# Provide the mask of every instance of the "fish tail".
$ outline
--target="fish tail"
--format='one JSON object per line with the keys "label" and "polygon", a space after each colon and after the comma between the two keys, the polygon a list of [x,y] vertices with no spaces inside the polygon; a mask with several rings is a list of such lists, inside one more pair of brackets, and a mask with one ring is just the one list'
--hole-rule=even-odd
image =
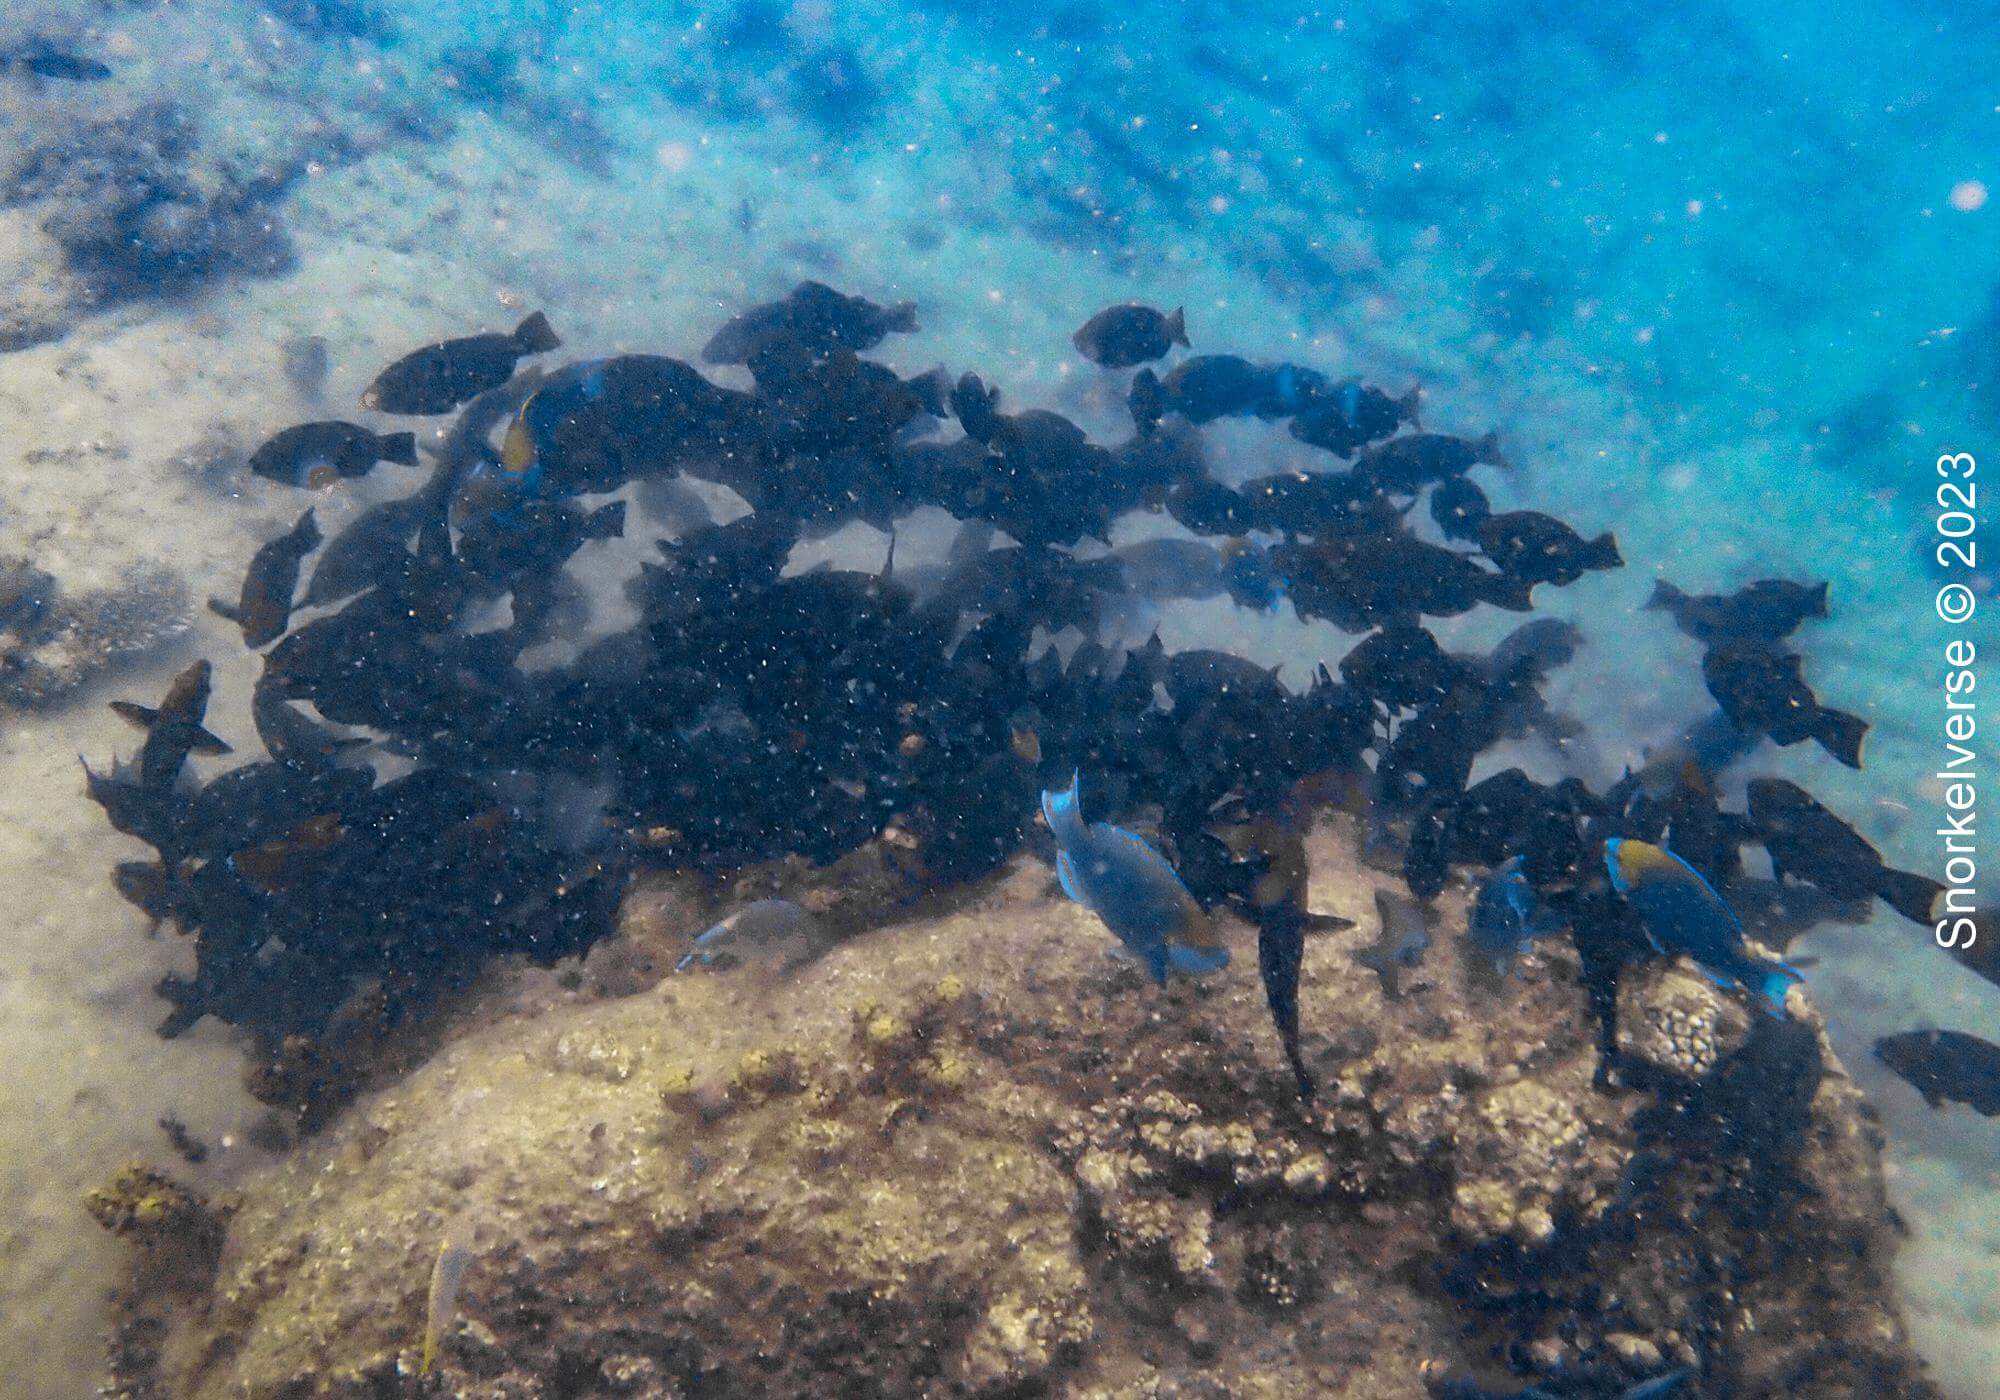
{"label": "fish tail", "polygon": [[586,539],[600,540],[618,538],[623,535],[625,527],[626,504],[623,500],[610,503],[593,512],[586,519],[583,532]]}
{"label": "fish tail", "polygon": [[234,606],[227,603],[223,600],[211,597],[207,602],[208,609],[216,615],[229,621],[241,623],[241,612]]}
{"label": "fish tail", "polygon": [[543,312],[538,311],[531,314],[520,323],[513,333],[512,339],[522,354],[535,354],[559,348],[562,343]]}
{"label": "fish tail", "polygon": [[1170,343],[1178,344],[1184,347],[1192,348],[1185,329],[1184,307],[1177,307],[1166,320],[1166,328]]}
{"label": "fish tail", "polygon": [[296,524],[292,533],[299,548],[303,551],[310,551],[322,543],[324,537],[317,526],[314,509],[309,507]]}
{"label": "fish tail", "polygon": [[1613,533],[1605,532],[1587,544],[1584,560],[1585,567],[1592,569],[1606,569],[1622,567],[1624,563]]}
{"label": "fish tail", "polygon": [[406,431],[377,435],[375,449],[379,459],[393,464],[413,466],[418,464],[414,433]]}
{"label": "fish tail", "polygon": [[1398,416],[1413,428],[1421,430],[1422,426],[1419,415],[1423,391],[1421,384],[1412,387],[1397,403]]}
{"label": "fish tail", "polygon": [[1811,593],[1807,616],[1825,619],[1829,614],[1828,599],[1829,583],[1822,580]]}
{"label": "fish tail", "polygon": [[1782,1020],[1786,1015],[1785,1006],[1788,989],[1795,983],[1803,983],[1804,976],[1791,966],[1781,963],[1762,964],[1759,979],[1759,992],[1771,1014]]}
{"label": "fish tail", "polygon": [[890,330],[899,333],[913,333],[919,329],[916,314],[916,304],[912,299],[896,303],[889,309],[887,321]]}
{"label": "fish tail", "polygon": [[1862,748],[1869,726],[1867,722],[1848,712],[1822,707],[1813,736],[1830,755],[1846,766],[1858,770],[1862,767]]}
{"label": "fish tail", "polygon": [[1080,847],[1084,839],[1085,833],[1080,811],[1080,774],[1073,770],[1072,784],[1063,792],[1043,791],[1042,796],[1042,808],[1044,816],[1059,845],[1065,849]]}
{"label": "fish tail", "polygon": [[1876,878],[1875,893],[1902,916],[1921,925],[1931,925],[1934,902],[1945,888],[1935,880],[1917,874],[1884,866]]}
{"label": "fish tail", "polygon": [[1512,470],[1513,465],[1500,449],[1498,433],[1489,431],[1475,444],[1476,452],[1475,460],[1479,463],[1489,464],[1505,470]]}
{"label": "fish tail", "polygon": [[1673,608],[1686,601],[1688,595],[1671,583],[1664,579],[1656,579],[1653,594],[1643,606],[1643,610],[1664,610]]}

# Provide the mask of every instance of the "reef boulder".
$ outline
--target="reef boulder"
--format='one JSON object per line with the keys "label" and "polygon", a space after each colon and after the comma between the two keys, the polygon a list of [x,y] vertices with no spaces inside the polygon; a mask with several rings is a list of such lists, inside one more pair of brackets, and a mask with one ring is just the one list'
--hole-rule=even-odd
{"label": "reef boulder", "polygon": [[[758,964],[672,976],[670,921],[693,937],[714,907],[657,889],[594,958],[602,969],[621,939],[648,945],[615,961],[616,977],[526,973],[475,1007],[462,1032],[398,1085],[371,1093],[240,1196],[212,1294],[198,1307],[136,1295],[121,1336],[167,1324],[148,1375],[121,1374],[123,1393],[285,1398],[416,1393],[427,1287],[451,1222],[470,1222],[473,1255],[437,1353],[445,1391],[457,1395],[1002,1396],[1006,1394],[1424,1397],[1428,1378],[1463,1366],[1596,1395],[1672,1364],[1701,1363],[1700,1396],[1931,1396],[1888,1299],[1890,1224],[1866,1111],[1803,1019],[1761,1051],[1760,1077],[1794,1064],[1799,1115],[1746,1167],[1717,1134],[1690,1131],[1683,1156],[1661,1120],[1706,1123],[1741,1108],[1732,1038],[1717,1031],[1709,1083],[1645,1088],[1599,1072],[1597,1038],[1568,948],[1545,944],[1497,986],[1464,945],[1466,891],[1453,887],[1431,905],[1432,946],[1391,997],[1356,954],[1373,940],[1375,875],[1358,862],[1355,824],[1336,813],[1309,840],[1312,906],[1357,922],[1309,941],[1304,968],[1305,1054],[1324,1085],[1318,1103],[1300,1103],[1274,1046],[1246,928],[1225,971],[1156,990],[1088,913],[1056,895],[1046,865],[1025,857],[957,903],[847,933],[820,960],[782,975]],[[1662,973],[1627,1017],[1680,1032],[1685,987]],[[812,871],[750,890],[810,901]]]}

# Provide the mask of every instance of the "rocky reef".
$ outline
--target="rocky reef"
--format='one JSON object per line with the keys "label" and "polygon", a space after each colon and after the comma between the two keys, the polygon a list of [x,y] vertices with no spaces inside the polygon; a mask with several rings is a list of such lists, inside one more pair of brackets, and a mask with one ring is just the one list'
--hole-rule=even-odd
{"label": "rocky reef", "polygon": [[[1317,1102],[1291,1092],[1251,959],[1158,993],[1031,855],[938,906],[867,918],[865,883],[799,862],[746,873],[727,900],[775,891],[829,912],[841,935],[821,958],[785,974],[752,960],[728,970],[662,975],[715,909],[715,889],[686,874],[642,878],[579,976],[525,970],[478,993],[463,1030],[404,1080],[367,1096],[241,1196],[210,1293],[132,1290],[115,1392],[179,1397],[500,1396],[1424,1396],[1449,1375],[1509,1394],[1531,1382],[1558,1396],[1607,1396],[1674,1365],[1702,1367],[1686,1395],[1931,1396],[1888,1296],[1893,1223],[1881,1196],[1878,1131],[1800,997],[1788,1022],[1754,1015],[1679,964],[1653,966],[1621,982],[1620,1042],[1604,1056],[1570,945],[1544,944],[1502,981],[1465,941],[1469,891],[1454,883],[1435,901],[1429,955],[1397,980],[1395,997],[1357,956],[1377,934],[1373,895],[1390,881],[1359,863],[1360,823],[1332,810],[1307,837],[1310,909],[1355,921],[1308,940],[1300,981]],[[431,1267],[453,1220],[470,1224],[472,1255],[430,1379],[417,1377]]]}

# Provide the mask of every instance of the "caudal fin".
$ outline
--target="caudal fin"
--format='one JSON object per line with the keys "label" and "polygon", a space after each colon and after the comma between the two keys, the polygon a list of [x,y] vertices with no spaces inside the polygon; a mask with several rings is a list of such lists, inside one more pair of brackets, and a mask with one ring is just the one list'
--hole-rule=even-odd
{"label": "caudal fin", "polygon": [[1494,466],[1506,470],[1512,470],[1512,464],[1500,449],[1498,433],[1488,431],[1475,445],[1477,462]]}
{"label": "caudal fin", "polygon": [[401,465],[416,466],[418,462],[414,433],[405,431],[378,435],[375,444],[375,451],[379,460]]}
{"label": "caudal fin", "polygon": [[1876,878],[1875,893],[1893,909],[1904,917],[1919,925],[1930,926],[1934,923],[1933,905],[1946,888],[1935,880],[1921,875],[1884,866]]}
{"label": "caudal fin", "polygon": [[1654,591],[1643,606],[1643,610],[1668,610],[1676,607],[1687,600],[1688,595],[1665,579],[1658,579],[1655,583]]}
{"label": "caudal fin", "polygon": [[1184,308],[1177,307],[1166,319],[1166,329],[1170,343],[1178,344],[1184,347],[1191,347],[1185,328]]}
{"label": "caudal fin", "polygon": [[1767,1010],[1780,1019],[1786,1018],[1785,1002],[1789,988],[1796,983],[1804,983],[1803,975],[1793,967],[1782,963],[1763,964],[1758,990]]}
{"label": "caudal fin", "polygon": [[1622,567],[1623,563],[1614,535],[1610,532],[1606,532],[1587,543],[1583,557],[1583,564],[1587,569],[1600,570]]}
{"label": "caudal fin", "polygon": [[1523,612],[1532,611],[1532,583],[1506,573],[1486,574],[1481,593],[1482,600],[1494,606],[1507,611]]}
{"label": "caudal fin", "polygon": [[1867,722],[1848,712],[1822,707],[1813,737],[1835,759],[1848,767],[1859,770],[1862,766],[1861,756],[1864,739],[1870,726]]}
{"label": "caudal fin", "polygon": [[1080,845],[1084,830],[1080,809],[1080,773],[1073,771],[1072,783],[1062,792],[1042,791],[1041,802],[1044,817],[1059,845],[1065,848]]}
{"label": "caudal fin", "polygon": [[919,329],[916,314],[916,303],[910,299],[895,304],[888,309],[886,324],[889,331],[897,333],[913,333]]}
{"label": "caudal fin", "polygon": [[522,355],[538,354],[558,348],[562,343],[544,314],[538,310],[526,318],[517,326],[512,336],[515,346]]}

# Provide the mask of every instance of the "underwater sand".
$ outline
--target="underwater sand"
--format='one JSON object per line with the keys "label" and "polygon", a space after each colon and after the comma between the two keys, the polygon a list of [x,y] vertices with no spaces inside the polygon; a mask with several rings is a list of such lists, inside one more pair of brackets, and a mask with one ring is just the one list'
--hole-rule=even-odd
{"label": "underwater sand", "polygon": [[[1815,686],[1874,723],[1865,775],[1849,774],[1804,745],[1743,766],[1804,781],[1899,862],[1930,872],[1923,780],[1934,754],[1932,585],[1915,541],[1930,458],[1945,440],[1979,450],[2000,428],[1961,394],[1949,327],[1974,327],[2000,270],[1993,212],[1949,209],[1954,180],[1989,179],[1994,95],[1970,66],[1985,36],[1921,5],[1848,8],[1834,30],[1797,11],[1708,8],[1630,36],[1641,61],[1618,67],[1607,35],[1509,7],[1389,6],[1309,38],[1334,55],[1322,74],[1281,34],[1298,16],[1274,7],[1191,7],[1184,39],[1168,14],[1126,11],[1117,43],[1022,42],[936,9],[857,5],[820,21],[855,44],[893,99],[842,147],[782,108],[740,121],[675,102],[634,77],[698,39],[699,6],[639,25],[595,6],[559,40],[519,41],[536,82],[589,92],[622,153],[600,177],[533,126],[472,112],[445,142],[409,137],[297,181],[280,204],[299,257],[292,271],[83,317],[63,340],[0,356],[0,533],[74,590],[114,586],[148,563],[181,573],[193,606],[189,638],[52,715],[0,719],[0,888],[9,892],[0,1029],[10,1072],[0,1078],[6,1394],[84,1394],[101,1366],[102,1299],[119,1247],[86,1222],[77,1198],[127,1156],[167,1157],[155,1119],[171,1111],[219,1151],[190,1177],[216,1187],[260,1159],[241,1139],[260,1111],[237,1087],[240,1057],[212,1023],[162,1043],[151,985],[179,953],[109,888],[110,864],[138,853],[82,799],[78,751],[100,764],[133,743],[102,699],[152,696],[195,653],[217,660],[213,727],[248,753],[251,657],[199,600],[233,593],[248,553],[304,508],[296,495],[221,465],[282,424],[345,409],[380,364],[418,342],[546,308],[575,357],[633,347],[689,355],[730,310],[812,275],[881,299],[915,298],[925,331],[883,347],[900,371],[978,366],[1018,405],[1058,407],[1104,438],[1121,432],[1118,386],[1074,355],[1067,335],[1098,304],[1134,296],[1185,304],[1197,348],[1273,354],[1434,388],[1444,431],[1499,428],[1523,470],[1494,496],[1558,510],[1584,532],[1614,527],[1629,567],[1567,589],[1551,612],[1578,619],[1591,643],[1549,695],[1590,725],[1608,775],[1705,706],[1694,645],[1638,607],[1659,570],[1687,587],[1726,588],[1769,573],[1831,578],[1834,616],[1804,637]],[[2000,1372],[2000,1124],[1926,1106],[1866,1053],[1874,1037],[1920,1024],[1990,1028],[1997,993],[1881,911],[1868,925],[1818,930],[1802,946],[1843,1058],[1885,1114],[1897,1205],[1912,1229],[1899,1265],[1911,1327],[1950,1394],[1977,1400]],[[1234,638],[1297,681],[1343,641],[1190,607],[1165,620],[1170,645]],[[1218,137],[1204,154],[1141,128],[1121,153],[1059,124],[1095,83],[1114,116],[1170,102],[1207,111]],[[277,344],[305,333],[327,337],[333,363],[324,404],[304,401],[279,372]],[[229,119],[283,129],[308,105],[303,84],[231,89]],[[1880,432],[1842,462],[1821,449],[1824,423],[1869,393],[1888,396]],[[1552,310],[1526,322],[1495,313],[1483,289],[1512,273],[1539,278]],[[388,470],[319,509],[322,529],[417,478]],[[422,49],[422,26],[493,36],[493,20],[405,7],[406,46]],[[198,6],[218,33],[256,36],[268,23],[249,7]],[[1484,35],[1506,37],[1504,74],[1449,61]],[[366,43],[296,36],[298,56],[354,64]],[[1232,83],[1189,57],[1200,43],[1238,54],[1251,77]],[[1310,104],[1258,95],[1258,70],[1313,82]],[[1246,430],[1242,449],[1270,465],[1297,444]],[[1506,135],[1456,116],[1506,96]],[[1341,169],[1300,132],[1352,144]],[[1684,110],[1705,79],[1732,99]],[[1071,199],[1094,159],[1112,174]]]}

